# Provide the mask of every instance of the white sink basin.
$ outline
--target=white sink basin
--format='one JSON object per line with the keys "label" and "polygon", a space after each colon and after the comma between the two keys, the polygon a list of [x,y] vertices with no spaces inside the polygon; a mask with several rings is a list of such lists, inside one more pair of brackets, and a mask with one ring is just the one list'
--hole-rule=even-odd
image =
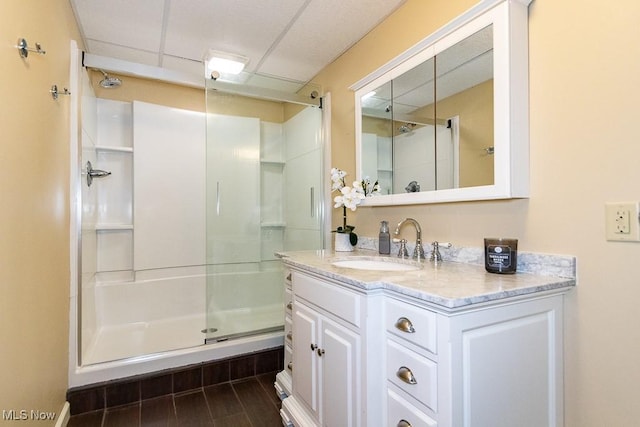
{"label": "white sink basin", "polygon": [[420,269],[419,265],[412,262],[388,259],[389,260],[369,259],[349,259],[345,260],[339,260],[332,262],[332,266],[363,270],[382,271],[411,271]]}

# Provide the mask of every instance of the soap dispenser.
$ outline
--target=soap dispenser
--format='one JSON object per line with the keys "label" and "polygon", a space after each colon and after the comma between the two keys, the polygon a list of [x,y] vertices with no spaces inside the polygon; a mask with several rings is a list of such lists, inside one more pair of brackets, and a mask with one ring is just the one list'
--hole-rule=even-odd
{"label": "soap dispenser", "polygon": [[388,221],[381,221],[379,236],[379,254],[390,254],[390,236],[388,224]]}

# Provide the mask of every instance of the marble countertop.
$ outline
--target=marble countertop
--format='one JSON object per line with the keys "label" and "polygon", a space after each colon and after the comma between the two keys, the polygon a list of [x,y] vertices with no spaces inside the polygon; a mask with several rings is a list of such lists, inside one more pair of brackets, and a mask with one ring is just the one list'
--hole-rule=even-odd
{"label": "marble countertop", "polygon": [[[285,264],[332,279],[342,282],[353,287],[366,290],[385,289],[434,304],[450,310],[468,307],[474,304],[486,303],[502,299],[544,292],[557,292],[566,291],[577,284],[574,277],[561,277],[527,273],[503,274],[494,274],[486,272],[483,266],[464,263],[447,261],[436,264],[428,261],[420,263],[399,260],[394,256],[383,256],[374,251],[361,249],[357,249],[353,252],[335,252],[328,250],[281,252],[276,254]],[[357,259],[357,257],[390,262],[404,262],[418,264],[420,269],[408,271],[379,271],[361,270],[334,266],[332,263],[338,260]]]}

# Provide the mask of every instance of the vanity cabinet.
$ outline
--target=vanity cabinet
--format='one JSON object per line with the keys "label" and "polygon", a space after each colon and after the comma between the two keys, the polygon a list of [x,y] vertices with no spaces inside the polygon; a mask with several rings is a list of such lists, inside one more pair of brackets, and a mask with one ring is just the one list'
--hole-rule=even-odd
{"label": "vanity cabinet", "polygon": [[385,304],[387,396],[387,419],[390,426],[540,426],[560,426],[563,421],[563,400],[562,295],[554,295],[498,304],[455,313],[435,312],[428,307],[389,296]]}
{"label": "vanity cabinet", "polygon": [[[301,259],[310,259],[312,267],[284,262],[291,271],[292,301],[291,320],[292,391],[282,402],[281,414],[284,426],[307,427],[459,427],[563,426],[563,298],[575,281],[526,275],[505,278],[487,274],[483,268],[449,264],[446,269],[425,265],[413,281],[405,279],[406,285],[393,284],[397,276],[381,279],[370,272],[345,273],[343,268],[324,264],[302,251]],[[458,297],[434,302],[429,295],[415,290],[427,288],[430,282],[436,290],[456,285]],[[527,283],[518,288],[509,281]],[[500,298],[490,298],[494,291],[500,293]]]}
{"label": "vanity cabinet", "polygon": [[366,366],[363,357],[361,332],[363,295],[309,275],[293,271],[293,354],[294,368],[292,377],[293,395],[284,400],[281,413],[285,425],[304,426],[332,426],[349,427],[364,426],[362,419],[363,371]]}

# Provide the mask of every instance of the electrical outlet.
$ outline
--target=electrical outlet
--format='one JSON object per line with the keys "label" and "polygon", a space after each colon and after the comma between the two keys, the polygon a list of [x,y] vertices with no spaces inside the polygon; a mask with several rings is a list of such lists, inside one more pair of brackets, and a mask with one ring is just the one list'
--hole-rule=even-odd
{"label": "electrical outlet", "polygon": [[610,241],[640,241],[640,210],[638,202],[621,202],[617,203],[605,203],[606,232],[606,239]]}

